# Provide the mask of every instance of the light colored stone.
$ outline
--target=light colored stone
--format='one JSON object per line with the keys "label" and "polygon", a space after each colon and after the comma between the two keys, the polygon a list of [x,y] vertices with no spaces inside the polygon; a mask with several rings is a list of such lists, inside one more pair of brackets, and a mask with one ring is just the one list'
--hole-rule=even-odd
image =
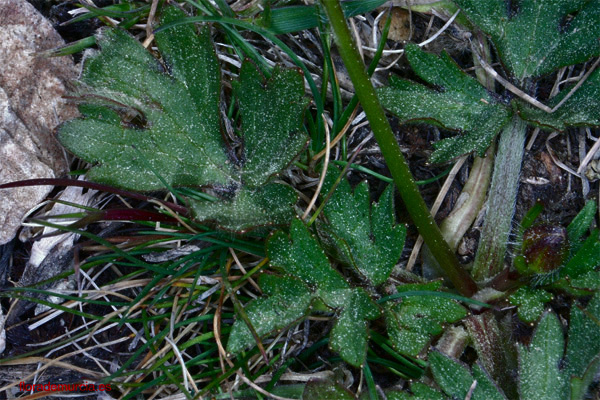
{"label": "light colored stone", "polygon": [[[66,83],[77,76],[76,69],[70,57],[42,58],[39,53],[65,44],[52,25],[25,0],[0,0],[0,183],[27,179],[56,177],[64,174],[68,167],[66,154],[55,138],[54,130],[58,124],[77,115],[76,107],[66,103],[62,97],[66,91]],[[26,212],[44,198],[52,188],[48,185],[0,190],[0,244],[10,241],[15,235]]]}

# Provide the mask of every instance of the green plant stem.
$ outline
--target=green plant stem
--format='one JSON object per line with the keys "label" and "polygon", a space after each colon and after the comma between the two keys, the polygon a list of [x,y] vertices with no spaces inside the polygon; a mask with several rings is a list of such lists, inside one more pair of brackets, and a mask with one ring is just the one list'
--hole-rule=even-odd
{"label": "green plant stem", "polygon": [[473,276],[476,281],[485,280],[494,276],[502,270],[509,236],[511,229],[516,197],[518,192],[519,178],[524,151],[524,144],[527,126],[525,122],[515,115],[512,120],[501,132],[488,199],[487,212],[473,269]]}
{"label": "green plant stem", "polygon": [[339,0],[321,0],[330,22],[338,49],[354,85],[355,91],[362,105],[391,174],[406,205],[409,213],[419,232],[448,277],[460,293],[469,297],[477,290],[477,286],[470,276],[460,265],[454,253],[443,238],[439,229],[419,192],[410,172],[408,165],[401,152],[398,144],[383,110],[350,34],[340,5]]}

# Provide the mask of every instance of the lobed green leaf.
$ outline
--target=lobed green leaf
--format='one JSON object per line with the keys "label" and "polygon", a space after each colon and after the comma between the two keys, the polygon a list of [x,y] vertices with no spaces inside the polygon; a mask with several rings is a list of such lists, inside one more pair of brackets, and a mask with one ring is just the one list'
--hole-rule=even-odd
{"label": "lobed green leaf", "polygon": [[445,52],[439,57],[425,52],[415,45],[409,44],[406,48],[406,55],[414,71],[425,81],[435,87],[431,88],[409,81],[392,79],[389,87],[380,88],[377,92],[384,107],[400,118],[402,122],[419,121],[436,124],[447,129],[464,132],[459,136],[443,140],[435,144],[436,150],[431,157],[431,162],[443,162],[473,151],[482,156],[495,136],[510,119],[512,114],[512,110],[493,97],[472,77],[463,72]]}
{"label": "lobed green leaf", "polygon": [[336,382],[325,380],[311,380],[306,385],[301,398],[303,400],[355,400],[356,398],[350,391],[338,383]]}
{"label": "lobed green leaf", "polygon": [[[96,38],[101,50],[87,55],[77,93],[82,104],[83,117],[63,124],[59,132],[59,139],[69,150],[93,165],[88,174],[89,179],[128,189],[146,191],[188,186],[210,188],[219,199],[216,203],[197,200],[191,201],[198,220],[211,221],[228,230],[243,231],[256,226],[285,223],[292,216],[296,195],[291,188],[268,182],[272,177],[288,166],[306,145],[309,139],[301,130],[304,110],[307,104],[302,74],[293,69],[276,68],[268,82],[250,62],[243,62],[239,82],[235,83],[241,118],[239,137],[226,139],[228,134],[222,133],[220,113],[221,73],[209,31],[198,35],[193,24],[182,24],[156,33],[156,41],[161,60],[155,58],[132,36],[120,29],[106,29]],[[174,7],[166,7],[160,21],[165,24],[184,18],[183,12]],[[241,142],[241,149],[237,152],[228,141]]]}
{"label": "lobed green leaf", "polygon": [[[295,219],[291,223],[289,236],[282,231],[275,232],[267,241],[267,251],[273,268],[283,271],[285,279],[272,277],[262,279],[261,286],[268,296],[254,301],[246,309],[247,314],[253,325],[266,325],[265,329],[260,329],[259,335],[284,327],[304,315],[312,299],[320,299],[324,305],[338,312],[331,334],[330,345],[348,363],[355,366],[363,365],[366,355],[368,336],[368,321],[379,317],[380,309],[362,288],[352,288],[339,272],[332,268],[327,257],[317,241],[302,221]],[[236,321],[232,332],[233,342],[227,346],[232,352],[236,352],[254,344],[254,340],[243,321]],[[291,304],[295,292],[299,296],[297,304]],[[263,287],[265,280],[271,287]]]}
{"label": "lobed green leaf", "polygon": [[577,215],[571,222],[568,226],[567,230],[569,241],[572,247],[582,239],[585,233],[589,230],[592,223],[594,219],[597,209],[596,202],[592,200],[589,200]]}
{"label": "lobed green leaf", "polygon": [[533,322],[539,319],[539,318],[543,313],[545,304],[553,299],[552,294],[540,289],[532,289],[528,287],[521,287],[513,294],[509,298],[510,303],[513,305],[518,306],[518,315],[521,320],[527,322]]}
{"label": "lobed green leaf", "polygon": [[[443,330],[444,324],[456,322],[467,316],[467,310],[456,301],[448,298],[429,296],[413,296],[403,298],[402,302],[386,308],[386,323],[390,339],[398,352],[416,357],[430,341],[432,336],[440,334]],[[430,288],[434,282],[426,285],[414,284],[408,284],[397,287],[398,291],[416,291]],[[440,287],[438,282],[436,286]]]}
{"label": "lobed green leaf", "polygon": [[[596,69],[588,78],[555,112],[550,113],[520,101],[515,103],[521,118],[535,125],[545,129],[550,129],[564,131],[570,127],[577,126],[600,126],[600,71]],[[561,102],[571,91],[572,87],[565,87],[557,96],[548,102],[548,106],[553,108]]]}
{"label": "lobed green leaf", "polygon": [[565,359],[566,363],[565,372],[568,377],[576,376],[580,377],[584,375],[586,369],[592,361],[600,352],[600,326],[598,325],[600,320],[600,295],[596,293],[587,306],[585,310],[577,304],[572,305],[570,317],[569,336]]}
{"label": "lobed green leaf", "polygon": [[568,261],[564,267],[560,271],[560,276],[565,277],[576,278],[589,272],[600,266],[600,230],[596,228],[591,233],[589,237],[580,245],[575,253]]}
{"label": "lobed green leaf", "polygon": [[294,214],[293,207],[297,200],[297,196],[294,190],[287,185],[276,183],[269,183],[255,189],[249,189],[244,186],[239,188],[231,200],[213,202],[190,199],[195,218],[202,221],[210,221],[218,223],[223,228],[237,232],[243,232],[250,228],[265,225],[286,225]]}
{"label": "lobed green leaf", "polygon": [[511,72],[512,76],[521,81],[527,78],[548,74],[561,67],[583,62],[594,56],[600,55],[600,25],[596,23],[600,18],[600,0],[526,0],[510,3],[503,0],[453,0],[474,24],[490,36],[496,47],[504,64]]}
{"label": "lobed green leaf", "polygon": [[327,298],[323,300],[334,308],[343,305],[345,298],[341,296],[342,300],[334,300],[333,293],[340,292],[345,293],[350,287],[341,274],[332,268],[327,257],[315,238],[310,233],[304,223],[295,218],[291,224],[289,237],[282,231],[275,232],[267,242],[267,252],[273,266],[282,270],[286,273],[298,278],[314,291],[318,291]]}
{"label": "lobed green leaf", "polygon": [[[312,298],[311,294],[304,284],[297,279],[289,276],[281,277],[262,275],[259,280],[261,288],[270,296],[257,299],[251,302],[245,307],[245,311],[257,334],[262,337],[289,326],[305,316],[309,308]],[[234,324],[230,333],[227,345],[227,351],[234,354],[244,350],[254,343],[254,338],[250,330],[244,321],[238,319]]]}
{"label": "lobed green leaf", "polygon": [[368,325],[367,321],[378,318],[380,314],[379,308],[377,306],[363,289],[358,288],[348,292],[344,307],[337,320],[331,332],[330,343],[331,349],[335,351],[348,363],[355,366],[362,366],[366,355],[368,338]]}
{"label": "lobed green leaf", "polygon": [[308,101],[302,95],[304,91],[304,80],[300,71],[293,69],[287,69],[275,68],[270,79],[265,83],[262,75],[251,63],[244,63],[240,74],[240,79],[235,86],[242,121],[241,136],[244,146],[242,177],[243,184],[249,187],[261,186],[271,177],[287,167],[296,156],[308,143],[308,138],[303,134],[299,134],[303,121],[303,114]]}
{"label": "lobed green leaf", "polygon": [[[342,180],[336,188],[324,207],[324,213],[329,223],[319,225],[319,233],[326,243],[334,246],[343,262],[355,268],[357,272],[365,277],[374,285],[380,285],[386,281],[401,255],[406,235],[406,226],[395,224],[395,211],[393,193],[393,186],[388,186],[381,196],[378,202],[370,206],[368,185],[365,181],[358,185],[353,192],[347,180]],[[332,167],[326,177],[322,193],[328,193],[332,188],[339,173],[338,168]]]}

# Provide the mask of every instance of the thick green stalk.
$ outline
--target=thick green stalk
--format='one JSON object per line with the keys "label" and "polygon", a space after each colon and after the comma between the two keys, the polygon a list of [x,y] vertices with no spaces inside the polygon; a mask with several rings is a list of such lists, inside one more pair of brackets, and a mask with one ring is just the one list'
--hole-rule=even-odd
{"label": "thick green stalk", "polygon": [[519,183],[519,178],[524,151],[524,144],[526,133],[526,123],[515,114],[512,121],[501,131],[488,200],[486,218],[481,235],[480,242],[473,268],[473,276],[477,281],[490,279],[503,269],[508,240],[511,229]]}
{"label": "thick green stalk", "polygon": [[411,174],[408,165],[401,152],[388,120],[380,104],[352,38],[342,11],[339,0],[320,0],[330,21],[338,49],[353,83],[356,94],[367,116],[376,139],[396,185],[412,219],[422,237],[454,286],[465,296],[471,296],[477,289],[476,285],[470,276],[460,265],[454,253],[443,238],[439,229],[419,192]]}

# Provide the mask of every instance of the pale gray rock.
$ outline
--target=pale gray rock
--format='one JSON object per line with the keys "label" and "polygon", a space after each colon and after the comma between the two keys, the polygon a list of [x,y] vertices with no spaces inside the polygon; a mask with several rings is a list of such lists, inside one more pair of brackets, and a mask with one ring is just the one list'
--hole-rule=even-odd
{"label": "pale gray rock", "polygon": [[[58,177],[64,174],[68,168],[66,154],[55,138],[54,130],[58,124],[77,115],[76,107],[66,103],[62,97],[66,91],[66,83],[77,76],[77,71],[70,57],[42,58],[39,53],[65,44],[52,25],[25,0],[0,0],[0,184],[25,179]],[[26,212],[42,200],[52,188],[48,186],[31,187],[0,190],[0,244],[10,241],[15,235]]]}

